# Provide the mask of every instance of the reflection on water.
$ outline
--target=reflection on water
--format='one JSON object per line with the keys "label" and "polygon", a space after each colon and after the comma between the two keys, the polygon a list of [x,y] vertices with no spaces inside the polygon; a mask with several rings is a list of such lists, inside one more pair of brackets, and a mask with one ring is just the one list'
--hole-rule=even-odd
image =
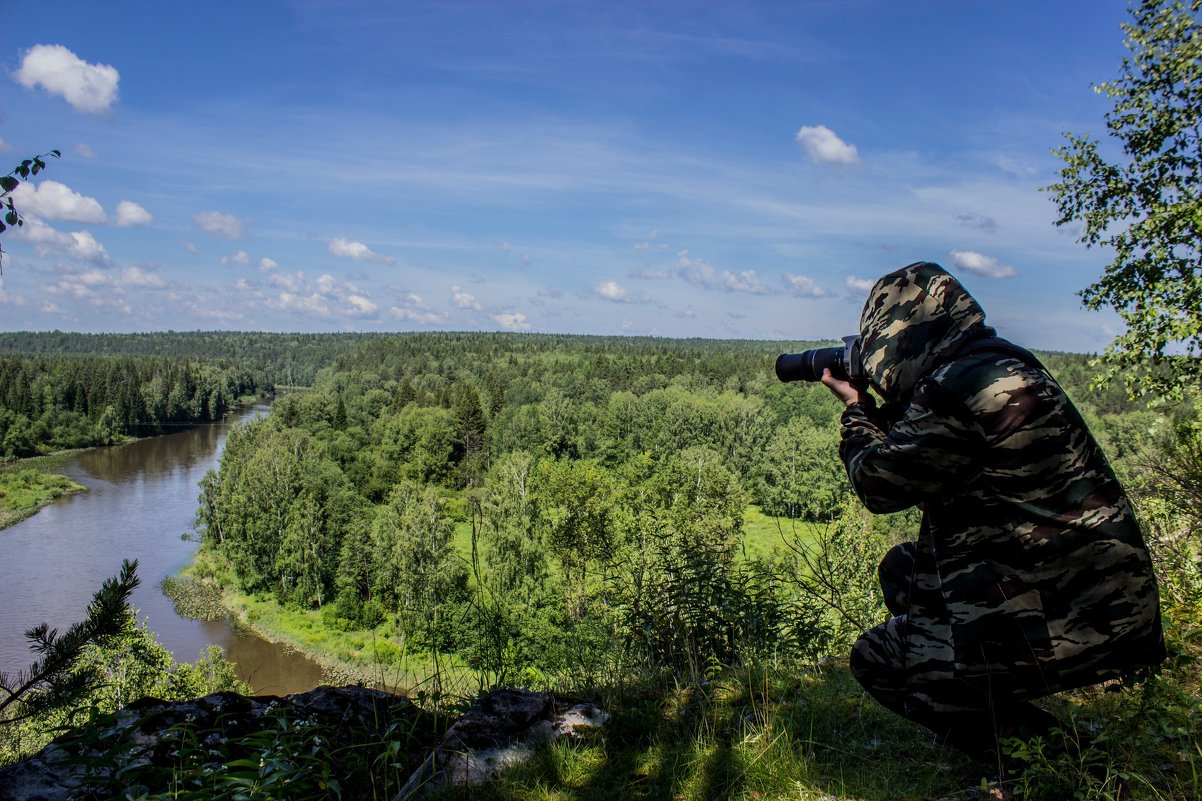
{"label": "reflection on water", "polygon": [[[80,452],[59,470],[88,487],[89,491],[61,499],[0,534],[0,669],[9,672],[26,667],[32,658],[22,632],[43,621],[63,629],[82,617],[84,609],[103,580],[118,573],[123,558],[139,559],[142,584],[131,600],[158,639],[180,660],[193,661],[209,642],[222,646],[258,692],[279,694],[307,690],[321,683],[320,668],[305,658],[230,627],[227,623],[191,621],[178,617],[158,586],[163,578],[177,571],[191,559],[197,543],[181,538],[193,528],[201,477],[215,465],[233,421],[189,428],[125,445]],[[262,405],[240,416],[243,420],[266,411]]]}

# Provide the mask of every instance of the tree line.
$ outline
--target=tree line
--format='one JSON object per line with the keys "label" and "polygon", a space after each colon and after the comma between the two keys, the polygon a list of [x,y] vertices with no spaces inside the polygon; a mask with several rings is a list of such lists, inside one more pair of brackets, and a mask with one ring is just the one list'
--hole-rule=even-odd
{"label": "tree line", "polygon": [[[894,537],[912,536],[913,515],[868,517],[850,494],[837,453],[839,405],[822,386],[778,383],[771,362],[787,343],[487,334],[419,334],[365,339],[318,373],[314,391],[279,398],[270,414],[232,433],[219,468],[204,478],[198,520],[206,550],[227,562],[241,591],[274,597],[284,604],[321,611],[326,626],[377,630],[397,653],[451,653],[491,676],[531,675],[576,680],[618,670],[696,667],[753,652],[805,651],[855,634],[880,611],[874,588],[860,587],[846,554],[868,557]],[[1085,409],[1111,448],[1132,450],[1144,412],[1107,397],[1122,411]],[[748,509],[770,516],[780,528],[765,535],[782,546],[772,555],[744,553]],[[1088,374],[1085,357],[1062,354],[1049,357],[1073,381]],[[1087,383],[1069,388],[1079,399],[1088,398]]]}
{"label": "tree line", "polygon": [[0,452],[6,457],[25,457],[62,449],[112,444],[128,437],[161,433],[166,426],[219,420],[245,396],[257,394],[263,386],[250,371],[231,365],[148,356],[1,356],[0,361]]}

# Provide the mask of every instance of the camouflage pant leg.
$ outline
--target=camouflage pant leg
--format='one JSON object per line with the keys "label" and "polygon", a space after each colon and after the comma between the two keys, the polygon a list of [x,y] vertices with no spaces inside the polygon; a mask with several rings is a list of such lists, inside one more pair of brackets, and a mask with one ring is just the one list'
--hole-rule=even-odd
{"label": "camouflage pant leg", "polygon": [[901,615],[867,631],[857,640],[850,656],[850,667],[856,679],[873,698],[892,711],[931,730],[942,741],[978,758],[987,758],[996,753],[998,737],[1045,732],[1058,723],[1057,719],[1023,699],[1023,693],[1008,682],[1004,675],[977,680],[946,678],[922,680],[908,670],[906,637],[907,617]]}
{"label": "camouflage pant leg", "polygon": [[886,606],[892,615],[899,616],[908,613],[910,604],[910,587],[913,580],[917,549],[917,543],[912,541],[899,544],[889,550],[879,564],[877,573]]}

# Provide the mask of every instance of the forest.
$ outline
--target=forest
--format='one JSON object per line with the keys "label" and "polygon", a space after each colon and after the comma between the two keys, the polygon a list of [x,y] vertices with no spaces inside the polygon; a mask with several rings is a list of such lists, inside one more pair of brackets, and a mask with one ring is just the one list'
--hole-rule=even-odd
{"label": "forest", "polygon": [[[332,667],[335,675],[397,688],[437,706],[487,687],[513,685],[637,701],[750,673],[792,687],[819,665],[843,656],[857,635],[886,616],[871,567],[891,544],[916,535],[917,510],[870,516],[850,491],[838,455],[840,405],[822,385],[778,382],[772,370],[776,354],[826,343],[740,341],[468,333],[305,336],[294,353],[280,335],[209,333],[94,337],[56,334],[8,335],[0,365],[7,414],[30,420],[101,418],[126,422],[112,437],[221,414],[245,394],[275,393],[272,411],[232,431],[219,465],[200,483],[196,521],[201,547],[186,579],[169,587],[182,597],[217,598],[257,630],[293,643]],[[1141,507],[1155,551],[1170,641],[1177,654],[1191,654],[1202,589],[1189,520],[1190,498],[1171,478],[1195,475],[1201,439],[1197,408],[1187,403],[1150,408],[1113,385],[1097,389],[1090,356],[1039,353],[1078,406]],[[172,697],[240,686],[218,653],[195,667],[173,665],[146,633],[126,624],[121,638],[91,651],[84,665],[102,665],[122,698],[146,692]],[[1175,727],[1156,739],[1149,755],[1187,746],[1197,703],[1176,678],[1161,689],[1158,712]],[[9,758],[45,741],[47,727],[73,719],[64,711],[19,725],[5,747]],[[67,440],[45,424],[29,449],[50,450]],[[836,706],[859,694],[837,683],[823,691]],[[1069,700],[1089,714],[1104,714],[1083,697]],[[96,695],[96,709],[115,708],[112,698]],[[283,383],[311,376],[310,386]],[[905,729],[894,720],[879,731]]]}
{"label": "forest", "polygon": [[[578,686],[608,676],[702,669],[756,654],[822,655],[843,646],[881,613],[869,580],[843,552],[871,553],[914,534],[915,512],[871,518],[851,495],[837,451],[839,405],[821,385],[780,384],[771,368],[777,353],[815,343],[693,341],[492,334],[419,334],[362,340],[319,371],[312,391],[281,395],[270,414],[232,434],[218,470],[203,481],[198,522],[203,537],[200,576],[231,582],[244,594],[315,612],[328,630],[375,632],[373,661],[393,669],[425,657],[451,657],[490,684],[531,676],[547,686]],[[1044,353],[1125,472],[1141,440],[1164,419],[1127,401],[1122,393],[1090,393],[1087,358]]]}

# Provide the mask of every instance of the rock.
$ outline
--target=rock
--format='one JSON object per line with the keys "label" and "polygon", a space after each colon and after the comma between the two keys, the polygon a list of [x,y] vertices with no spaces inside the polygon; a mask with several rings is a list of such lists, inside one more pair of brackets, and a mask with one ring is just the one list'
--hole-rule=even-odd
{"label": "rock", "polygon": [[[403,698],[375,690],[352,686],[322,687],[296,695],[247,697],[224,692],[182,703],[147,698],[61,737],[30,759],[0,769],[0,801],[62,801],[120,796],[128,777],[170,777],[172,781],[191,782],[189,789],[204,789],[203,777],[229,770],[234,763],[264,766],[263,734],[287,732],[286,748],[309,751],[309,759],[325,762],[330,754],[361,752],[363,747],[386,748],[388,764],[407,780],[395,798],[408,800],[428,788],[482,783],[504,768],[529,758],[542,743],[602,726],[609,716],[594,704],[578,703],[526,690],[497,690],[484,695],[440,738],[440,721]],[[346,781],[372,781],[365,775],[344,777],[343,788],[351,793]],[[301,755],[276,751],[271,758]],[[165,792],[170,788],[148,787],[149,792]]]}
{"label": "rock", "polygon": [[[0,769],[0,801],[65,801],[69,798],[106,797],[101,788],[114,784],[117,774],[139,766],[171,766],[180,764],[184,750],[203,767],[204,756],[212,753],[215,770],[234,758],[257,758],[257,753],[240,753],[230,742],[277,725],[285,718],[292,727],[307,727],[328,741],[328,748],[338,749],[370,737],[383,738],[391,725],[402,721],[413,739],[427,745],[438,736],[434,718],[404,699],[384,692],[358,687],[326,687],[295,695],[246,697],[233,693],[219,693],[186,702],[169,702],[146,698],[60,738],[29,759]],[[418,767],[427,748],[414,748],[410,769]]]}
{"label": "rock", "polygon": [[528,760],[539,745],[562,736],[576,736],[588,730],[602,727],[610,716],[594,704],[566,701],[547,694],[523,690],[506,689],[492,691],[477,701],[469,711],[449,729],[443,739],[395,797],[393,801],[407,801],[428,790],[482,783],[506,768]]}

